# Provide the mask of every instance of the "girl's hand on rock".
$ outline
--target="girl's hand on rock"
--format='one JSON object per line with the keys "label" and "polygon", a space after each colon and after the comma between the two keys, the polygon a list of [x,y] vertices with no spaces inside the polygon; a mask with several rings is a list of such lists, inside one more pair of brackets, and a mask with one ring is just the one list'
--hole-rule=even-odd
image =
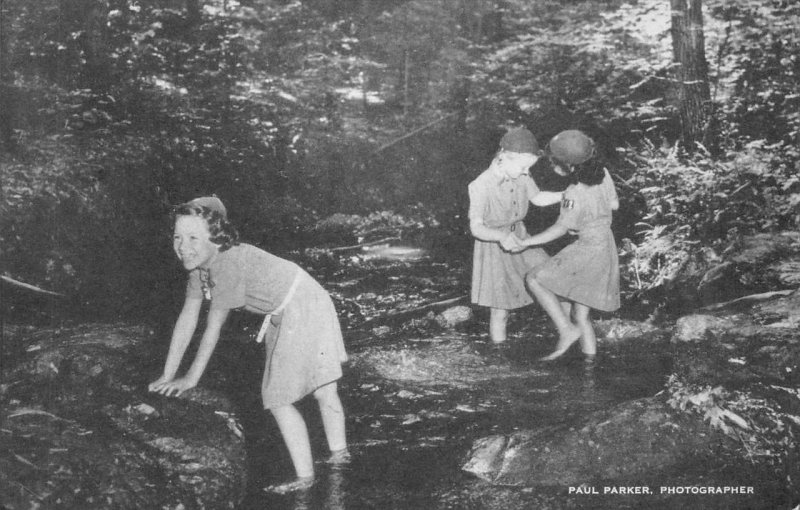
{"label": "girl's hand on rock", "polygon": [[167,396],[179,396],[186,391],[196,386],[196,382],[193,381],[184,377],[183,377],[169,381],[163,381],[160,379],[150,384],[149,388],[151,392],[155,392]]}
{"label": "girl's hand on rock", "polygon": [[163,375],[160,377],[155,381],[151,382],[148,386],[148,390],[151,392],[156,392],[165,384],[170,381]]}

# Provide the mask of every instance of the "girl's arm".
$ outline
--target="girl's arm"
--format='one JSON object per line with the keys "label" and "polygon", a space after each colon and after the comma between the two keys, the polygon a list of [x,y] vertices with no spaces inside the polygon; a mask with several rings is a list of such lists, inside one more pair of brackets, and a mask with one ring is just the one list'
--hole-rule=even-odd
{"label": "girl's arm", "polygon": [[504,250],[513,252],[520,251],[525,248],[520,243],[519,238],[512,232],[506,232],[488,227],[484,224],[483,220],[479,218],[470,220],[470,230],[473,236],[477,239],[488,242],[498,242]]}
{"label": "girl's arm", "polygon": [[220,309],[213,308],[208,311],[207,324],[196,355],[194,360],[184,379],[190,382],[192,387],[196,386],[200,379],[217,344],[221,330],[229,314],[229,309],[226,308]]}
{"label": "girl's arm", "polygon": [[170,345],[163,373],[161,377],[149,385],[149,391],[159,391],[164,384],[174,379],[185,351],[189,344],[196,328],[202,304],[202,299],[190,298],[187,297],[174,327]]}
{"label": "girl's arm", "polygon": [[530,202],[536,206],[543,207],[555,204],[561,201],[563,196],[563,192],[540,191],[530,199]]}
{"label": "girl's arm", "polygon": [[614,183],[613,179],[607,169],[604,169],[604,177],[602,185],[604,186],[606,196],[612,211],[615,211],[619,209],[619,201],[617,192]]}
{"label": "girl's arm", "polygon": [[486,226],[482,218],[477,217],[470,219],[470,231],[473,237],[481,241],[494,242],[499,242],[506,238],[510,234],[501,230],[491,228]]}
{"label": "girl's arm", "polygon": [[556,223],[544,231],[521,241],[520,244],[526,247],[537,245],[545,244],[561,237],[567,233],[567,228],[560,223]]}
{"label": "girl's arm", "polygon": [[184,392],[196,386],[206,367],[219,339],[220,333],[229,313],[229,309],[219,309],[213,308],[209,310],[206,322],[206,328],[204,332],[194,360],[191,366],[185,376],[165,382],[158,388],[153,390],[168,396],[174,395],[178,396]]}

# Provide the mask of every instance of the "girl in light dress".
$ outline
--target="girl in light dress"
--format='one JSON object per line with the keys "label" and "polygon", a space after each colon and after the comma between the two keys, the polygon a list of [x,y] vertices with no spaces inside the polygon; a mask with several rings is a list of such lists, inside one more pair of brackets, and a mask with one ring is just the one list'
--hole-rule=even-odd
{"label": "girl in light dress", "polygon": [[[293,403],[312,393],[319,406],[326,437],[331,453],[328,463],[343,463],[349,460],[345,430],[345,415],[337,390],[337,382],[342,376],[341,365],[347,358],[336,312],[328,293],[307,273],[295,264],[248,244],[239,243],[237,231],[228,221],[225,207],[217,197],[201,197],[179,206],[175,209],[173,244],[175,253],[189,275],[184,304],[175,324],[165,365],[162,375],[148,386],[150,390],[167,396],[178,395],[196,386],[206,367],[220,336],[220,332],[231,310],[238,309],[265,316],[257,339],[265,343],[266,359],[261,388],[263,406],[273,415],[289,452],[296,474],[296,480],[267,488],[279,493],[310,488],[314,480],[314,470],[309,437],[305,421]],[[183,356],[194,334],[204,300],[210,302],[204,332],[192,364],[182,377],[177,374]]]}
{"label": "girl in light dress", "polygon": [[528,172],[540,157],[539,146],[533,134],[525,128],[517,128],[507,132],[500,141],[500,149],[487,169],[469,184],[469,225],[474,241],[471,297],[472,303],[490,308],[489,331],[492,342],[499,344],[506,341],[509,311],[530,305],[534,301],[525,286],[525,275],[550,258],[542,248],[528,248],[522,244],[529,236],[523,222],[531,203],[538,206],[555,205],[561,198],[561,193],[540,191]]}

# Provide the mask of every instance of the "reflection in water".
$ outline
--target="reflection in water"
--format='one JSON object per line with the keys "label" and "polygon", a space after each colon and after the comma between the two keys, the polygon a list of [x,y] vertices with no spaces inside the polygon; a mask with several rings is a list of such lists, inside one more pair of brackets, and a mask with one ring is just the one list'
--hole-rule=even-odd
{"label": "reflection in water", "polygon": [[332,466],[328,473],[327,482],[327,488],[324,508],[332,510],[345,510],[345,473],[347,468],[343,466]]}
{"label": "reflection in water", "polygon": [[595,374],[596,358],[594,355],[593,357],[584,359],[584,366],[582,382],[583,399],[591,398],[595,396],[596,390],[596,379]]}
{"label": "reflection in water", "polygon": [[261,510],[275,508],[290,510],[346,510],[346,479],[350,468],[341,465],[331,466],[322,466],[317,470],[315,483],[311,488],[284,495],[255,490],[251,491],[239,505],[237,510]]}
{"label": "reflection in water", "polygon": [[393,246],[388,244],[363,247],[361,258],[365,260],[372,260],[376,259],[396,261],[416,261],[422,259],[427,255],[426,250],[420,248],[405,246]]}

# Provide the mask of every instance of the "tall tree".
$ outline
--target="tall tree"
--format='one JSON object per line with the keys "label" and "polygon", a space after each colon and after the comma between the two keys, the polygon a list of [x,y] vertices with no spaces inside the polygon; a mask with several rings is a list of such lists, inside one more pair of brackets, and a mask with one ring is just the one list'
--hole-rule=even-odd
{"label": "tall tree", "polygon": [[671,0],[671,6],[673,59],[676,65],[676,85],[678,89],[679,107],[682,129],[682,138],[686,149],[693,152],[698,142],[708,147],[712,141],[708,137],[712,134],[708,128],[710,121],[710,89],[708,79],[708,67],[705,55],[702,6],[702,0]]}
{"label": "tall tree", "polygon": [[8,49],[8,31],[7,24],[9,21],[7,18],[5,0],[0,0],[0,113],[0,150],[6,150],[10,151],[13,147],[13,105],[12,94],[14,89],[10,71]]}

